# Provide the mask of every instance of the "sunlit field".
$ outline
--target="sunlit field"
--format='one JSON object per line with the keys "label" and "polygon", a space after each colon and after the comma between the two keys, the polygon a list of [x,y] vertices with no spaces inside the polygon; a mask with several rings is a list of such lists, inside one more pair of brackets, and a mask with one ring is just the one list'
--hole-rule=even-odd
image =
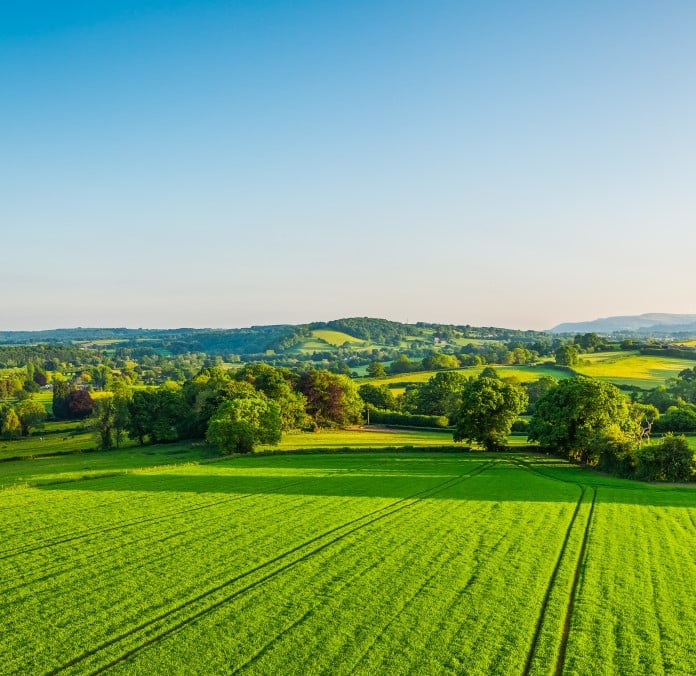
{"label": "sunlit field", "polygon": [[[0,611],[3,616],[0,673],[95,673],[109,668],[117,673],[467,673],[472,674],[695,673],[696,599],[691,591],[696,568],[693,546],[696,490],[660,487],[609,479],[543,456],[468,453],[379,453],[253,457],[169,465],[160,452],[151,468],[139,450],[91,454],[90,463],[105,459],[113,468],[98,479],[70,476],[69,463],[83,463],[88,456],[61,457],[62,468],[44,468],[44,482],[0,491]],[[18,462],[26,468],[47,461]],[[15,463],[1,463],[1,473]]]}
{"label": "sunlit field", "polygon": [[578,373],[593,377],[619,385],[633,385],[647,389],[664,384],[667,379],[675,376],[682,370],[696,366],[696,361],[664,357],[648,356],[633,354],[600,353],[593,355],[582,355],[582,359],[588,363],[573,367]]}

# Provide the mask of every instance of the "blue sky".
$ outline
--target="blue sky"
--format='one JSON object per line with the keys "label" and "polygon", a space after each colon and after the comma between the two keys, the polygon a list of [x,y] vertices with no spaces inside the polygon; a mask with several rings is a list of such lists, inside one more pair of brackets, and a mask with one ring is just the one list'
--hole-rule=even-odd
{"label": "blue sky", "polygon": [[651,311],[695,312],[693,260],[696,241],[696,6],[691,2],[272,2],[31,2],[0,2],[0,128],[1,330],[62,326],[236,326],[366,316],[544,329],[562,321]]}

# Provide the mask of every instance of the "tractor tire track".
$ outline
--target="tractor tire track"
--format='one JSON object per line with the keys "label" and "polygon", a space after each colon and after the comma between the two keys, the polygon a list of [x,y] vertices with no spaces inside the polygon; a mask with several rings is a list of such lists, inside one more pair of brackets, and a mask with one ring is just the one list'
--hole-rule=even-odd
{"label": "tractor tire track", "polygon": [[587,546],[589,538],[590,529],[597,496],[597,489],[592,486],[593,495],[583,537],[580,551],[576,565],[569,600],[567,607],[559,652],[555,672],[556,676],[561,676],[565,662],[566,653],[571,621],[578,590],[581,573],[586,557]]}
{"label": "tractor tire track", "polygon": [[[282,564],[248,584],[165,628],[160,628],[158,633],[123,653],[118,657],[92,672],[98,674],[128,659],[144,649],[183,628],[227,603],[315,555],[356,532],[415,504],[460,482],[478,475],[493,465],[495,461],[488,461],[466,474],[454,477],[429,488],[399,499],[385,506],[344,523],[315,536],[292,548],[181,603],[177,606],[129,630],[102,643],[94,648],[84,652],[55,669],[50,673],[59,673],[79,664],[112,646],[124,641],[160,624],[240,581],[277,564]],[[284,563],[290,557],[333,535],[335,536],[296,558]]]}
{"label": "tractor tire track", "polygon": [[549,604],[551,595],[556,583],[557,578],[562,564],[566,556],[569,541],[577,519],[586,492],[586,488],[582,487],[580,496],[577,501],[572,515],[555,565],[549,580],[539,615],[523,673],[526,676],[530,674],[533,662],[546,618],[546,614]]}

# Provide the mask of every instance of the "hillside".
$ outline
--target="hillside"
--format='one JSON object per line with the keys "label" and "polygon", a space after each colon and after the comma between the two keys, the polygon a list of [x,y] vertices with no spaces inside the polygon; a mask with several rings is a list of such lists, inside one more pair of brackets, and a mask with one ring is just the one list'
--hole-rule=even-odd
{"label": "hillside", "polygon": [[616,316],[596,319],[591,321],[562,323],[550,329],[549,332],[558,334],[563,333],[573,334],[594,332],[599,334],[632,333],[673,335],[683,333],[696,333],[696,315],[692,314],[647,313],[640,315]]}

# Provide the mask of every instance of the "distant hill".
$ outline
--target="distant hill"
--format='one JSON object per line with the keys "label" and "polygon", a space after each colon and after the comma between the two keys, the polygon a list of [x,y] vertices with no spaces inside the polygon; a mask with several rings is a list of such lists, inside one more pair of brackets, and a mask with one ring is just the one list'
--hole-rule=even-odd
{"label": "distant hill", "polygon": [[596,319],[591,321],[563,323],[548,330],[552,333],[593,333],[603,334],[630,333],[672,335],[683,333],[696,333],[696,315],[691,314],[647,313],[640,315],[619,316]]}

